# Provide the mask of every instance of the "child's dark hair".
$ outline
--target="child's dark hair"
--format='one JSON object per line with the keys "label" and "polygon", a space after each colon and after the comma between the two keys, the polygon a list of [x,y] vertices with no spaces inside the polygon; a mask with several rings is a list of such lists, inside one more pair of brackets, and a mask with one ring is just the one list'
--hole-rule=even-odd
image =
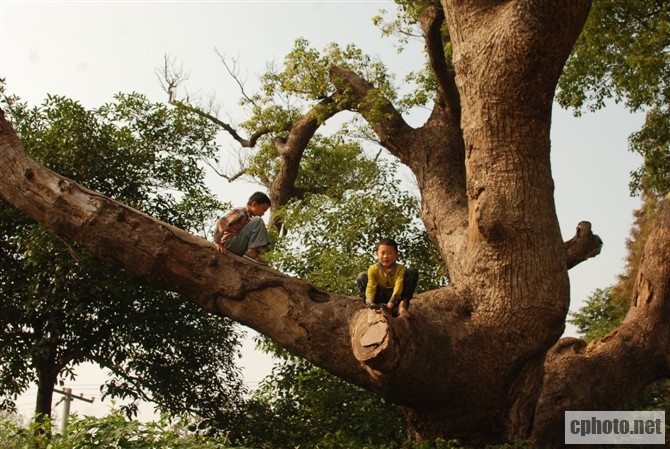
{"label": "child's dark hair", "polygon": [[270,199],[265,193],[261,192],[255,192],[250,196],[248,200],[247,205],[251,205],[254,201],[258,204],[264,204],[271,205],[271,201]]}
{"label": "child's dark hair", "polygon": [[374,250],[375,254],[378,250],[379,246],[384,245],[393,247],[395,250],[397,254],[398,250],[398,245],[396,241],[392,239],[388,238],[384,238],[380,240],[379,240],[375,246]]}

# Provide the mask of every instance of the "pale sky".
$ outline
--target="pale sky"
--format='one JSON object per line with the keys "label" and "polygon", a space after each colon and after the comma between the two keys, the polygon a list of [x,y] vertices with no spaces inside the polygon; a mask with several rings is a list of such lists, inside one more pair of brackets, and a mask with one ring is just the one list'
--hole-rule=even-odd
{"label": "pale sky", "polygon": [[[250,91],[257,85],[256,80],[270,61],[280,62],[298,37],[304,37],[318,50],[333,41],[343,45],[354,43],[370,55],[380,57],[402,80],[402,74],[421,67],[423,46],[419,41],[402,54],[397,53],[392,39],[382,37],[370,19],[382,9],[394,10],[391,1],[244,1],[174,2],[14,1],[0,0],[0,76],[6,79],[7,92],[18,96],[33,106],[40,104],[48,94],[63,95],[92,108],[111,101],[115,93],[141,92],[154,102],[167,100],[155,73],[166,53],[179,62],[190,77],[186,83],[192,96],[216,97],[221,110],[240,122],[245,118],[237,104],[240,95],[236,85],[228,76],[215,51],[236,59]],[[629,115],[619,106],[611,106],[603,111],[577,118],[555,106],[552,134],[552,156],[558,216],[565,241],[571,238],[579,221],[588,220],[605,243],[601,255],[570,270],[572,301],[571,310],[576,310],[594,290],[612,285],[623,268],[625,253],[625,240],[629,234],[633,211],[641,202],[628,194],[629,173],[639,165],[641,159],[627,150],[627,137],[641,125],[642,117]],[[245,377],[252,386],[268,373],[269,359],[251,349],[251,343],[245,350]],[[233,186],[212,178],[212,187],[222,200],[241,204],[257,186],[250,184]],[[79,380],[67,386],[88,396],[98,394],[96,372],[82,372]],[[83,414],[103,414],[110,408],[74,401],[70,410]],[[29,394],[18,402],[22,412],[32,414],[35,396]],[[223,148],[232,152],[236,147],[231,143]],[[566,336],[575,333],[569,327]]]}

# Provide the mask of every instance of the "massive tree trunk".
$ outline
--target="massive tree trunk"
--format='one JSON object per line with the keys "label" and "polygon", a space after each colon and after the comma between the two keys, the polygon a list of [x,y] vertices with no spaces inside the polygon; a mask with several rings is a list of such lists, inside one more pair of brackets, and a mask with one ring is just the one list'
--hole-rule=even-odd
{"label": "massive tree trunk", "polygon": [[[670,211],[661,213],[645,254],[630,314],[620,329],[586,347],[574,339],[560,340],[570,299],[568,269],[599,252],[600,242],[586,222],[579,224],[575,238],[563,243],[554,206],[549,137],[554,89],[566,58],[588,14],[591,0],[499,1],[442,1],[442,8],[428,7],[422,19],[431,64],[439,86],[434,110],[424,127],[412,130],[390,104],[381,105],[385,114],[375,114],[364,98],[373,87],[344,68],[334,67],[330,73],[336,85],[345,85],[352,96],[347,107],[362,114],[376,131],[382,144],[414,171],[422,196],[422,219],[448,267],[451,285],[416,296],[410,319],[391,318],[385,311],[365,309],[359,299],[326,292],[310,284],[231,255],[218,254],[212,244],[84,188],[34,163],[25,155],[20,141],[4,118],[0,124],[0,161],[4,175],[0,180],[0,196],[60,235],[73,239],[99,257],[114,262],[159,287],[179,292],[209,312],[227,316],[264,334],[296,354],[350,382],[373,391],[404,407],[415,440],[439,437],[458,438],[469,445],[531,437],[544,445],[562,446],[563,411],[571,409],[620,409],[649,381],[668,374],[668,275]],[[453,67],[443,56],[447,38],[453,46]],[[445,19],[449,26],[449,37],[440,32]]]}

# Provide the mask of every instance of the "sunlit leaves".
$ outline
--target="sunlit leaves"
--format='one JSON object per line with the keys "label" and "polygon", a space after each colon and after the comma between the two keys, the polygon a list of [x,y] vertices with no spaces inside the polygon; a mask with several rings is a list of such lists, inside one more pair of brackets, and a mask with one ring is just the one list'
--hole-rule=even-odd
{"label": "sunlit leaves", "polygon": [[584,109],[593,111],[604,107],[609,99],[624,103],[631,111],[647,113],[647,117],[642,129],[631,138],[630,149],[644,156],[644,165],[633,173],[631,192],[635,194],[646,188],[661,196],[668,192],[667,180],[670,140],[667,131],[670,127],[670,6],[667,2],[652,0],[599,0],[594,2],[592,10],[583,32],[567,64],[560,82],[557,100],[562,106],[573,108],[578,115]]}
{"label": "sunlit leaves", "polygon": [[258,424],[254,427],[247,444],[256,447],[272,448],[299,447],[361,448],[366,447],[388,447],[383,444],[393,443],[404,440],[405,424],[399,409],[378,396],[354,386],[324,371],[297,360],[285,360],[275,368],[271,377],[255,393],[249,405],[255,405],[249,414]]}
{"label": "sunlit leaves", "polygon": [[364,54],[359,48],[352,44],[343,47],[335,43],[331,43],[321,52],[311,47],[308,41],[304,39],[296,39],[293,50],[284,58],[282,70],[278,71],[271,71],[263,77],[265,96],[291,94],[306,100],[313,100],[327,97],[333,93],[333,86],[330,82],[329,70],[334,66],[340,66],[356,72],[381,91],[393,98],[394,94],[391,84],[391,79],[383,64]]}
{"label": "sunlit leaves", "polygon": [[[383,36],[396,38],[398,42],[397,48],[399,54],[413,41],[420,42],[423,47],[425,45],[424,34],[419,24],[421,16],[427,7],[441,8],[439,1],[429,0],[416,1],[394,0],[398,6],[397,11],[392,15],[383,9],[379,15],[373,18],[373,23],[379,27]],[[429,65],[427,60],[425,66],[420,70],[408,72],[403,84],[413,88],[403,90],[402,95],[398,103],[399,107],[408,110],[414,107],[427,105],[434,101],[437,89],[437,85],[434,74]],[[443,43],[446,61],[451,61],[452,47],[448,37],[449,35],[448,28],[445,21],[442,27]]]}
{"label": "sunlit leaves", "polygon": [[329,103],[319,106],[319,102],[333,95],[337,88],[330,80],[330,69],[335,66],[344,67],[361,75],[388,99],[392,100],[396,94],[392,84],[393,80],[382,63],[365,54],[354,45],[341,46],[337,44],[331,44],[322,51],[315,50],[306,39],[297,39],[293,49],[284,59],[281,65],[270,65],[267,72],[262,77],[259,93],[242,101],[242,105],[250,105],[252,109],[252,117],[241,126],[251,131],[262,129],[270,130],[279,137],[284,137],[296,119],[314,108],[317,117],[323,121],[330,116],[325,110],[331,107],[344,107]]}
{"label": "sunlit leaves", "polygon": [[670,4],[653,0],[600,0],[595,2],[586,25],[569,61],[559,85],[560,89],[557,99],[563,106],[570,106],[578,109],[588,105],[592,109],[603,107],[605,99],[612,97],[615,101],[624,101],[632,110],[667,103],[670,65],[667,56],[670,46]]}
{"label": "sunlit leaves", "polygon": [[581,335],[583,335],[586,341],[590,341],[603,336],[613,330],[620,325],[625,315],[625,311],[620,303],[612,300],[610,289],[598,289],[590,296],[583,307],[578,311],[572,314],[568,322],[576,327]]}
{"label": "sunlit leaves", "polygon": [[637,194],[646,189],[661,197],[670,191],[670,109],[664,108],[654,108],[647,112],[643,128],[639,131],[632,134],[630,138],[630,146],[644,157],[643,165],[631,173],[632,179],[630,184],[631,192]]}
{"label": "sunlit leaves", "polygon": [[378,168],[376,161],[366,156],[359,143],[345,139],[340,133],[328,137],[316,136],[312,140],[302,159],[296,186],[298,189],[311,192],[315,194],[323,194],[331,198],[341,198],[344,193],[349,190],[358,190],[366,187],[377,173]]}

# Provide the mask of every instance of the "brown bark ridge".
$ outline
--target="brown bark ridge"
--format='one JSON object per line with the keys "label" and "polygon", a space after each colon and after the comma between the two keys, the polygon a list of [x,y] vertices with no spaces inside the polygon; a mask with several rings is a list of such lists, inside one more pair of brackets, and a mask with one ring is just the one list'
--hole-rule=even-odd
{"label": "brown bark ridge", "polygon": [[[426,35],[429,58],[439,85],[432,114],[422,128],[411,128],[391,103],[375,96],[374,86],[344,67],[332,68],[336,103],[361,114],[375,131],[381,144],[413,170],[422,196],[422,217],[449,270],[451,282],[448,287],[420,294],[412,301],[412,318],[393,318],[383,309],[366,309],[359,299],[330,293],[300,280],[234,256],[216,253],[213,244],[84,188],[36,164],[25,153],[20,142],[4,116],[0,121],[0,196],[47,227],[159,287],[181,293],[208,312],[227,316],[272,338],[287,349],[350,382],[376,392],[404,408],[413,439],[458,438],[465,444],[475,445],[529,437],[546,446],[562,446],[563,411],[569,409],[620,408],[649,381],[668,374],[668,211],[662,212],[647,245],[629,315],[619,330],[587,346],[574,339],[561,339],[569,303],[568,268],[597,254],[602,243],[585,222],[579,224],[574,238],[563,243],[554,206],[549,134],[554,90],[565,61],[585,21],[591,2],[586,0],[542,1],[445,0],[428,8],[420,21]],[[319,123],[307,114],[279,146],[286,163],[283,188],[289,188],[303,149]],[[437,50],[448,43],[453,49],[453,67]],[[439,31],[446,20],[449,36]]]}

